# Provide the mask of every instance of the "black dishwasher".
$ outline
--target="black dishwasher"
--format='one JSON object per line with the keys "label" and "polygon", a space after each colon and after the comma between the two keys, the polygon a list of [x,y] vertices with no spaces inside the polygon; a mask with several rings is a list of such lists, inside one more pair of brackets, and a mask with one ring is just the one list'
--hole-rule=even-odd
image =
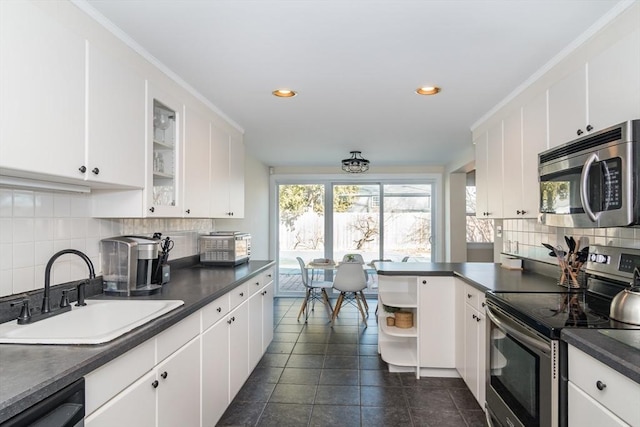
{"label": "black dishwasher", "polygon": [[34,405],[1,424],[0,427],[84,427],[85,403],[85,383],[83,377],[63,389],[57,392]]}

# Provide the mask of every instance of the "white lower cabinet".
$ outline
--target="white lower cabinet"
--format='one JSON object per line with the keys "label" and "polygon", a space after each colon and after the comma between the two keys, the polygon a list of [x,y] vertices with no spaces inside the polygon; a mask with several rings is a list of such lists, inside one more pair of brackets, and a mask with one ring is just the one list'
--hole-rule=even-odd
{"label": "white lower cabinet", "polygon": [[133,425],[140,427],[156,427],[156,391],[152,385],[156,379],[156,371],[150,371],[145,375],[86,418],[84,423],[86,427],[105,427]]}
{"label": "white lower cabinet", "polygon": [[201,377],[200,366],[200,337],[197,337],[170,357],[156,368],[157,380],[159,384],[157,388],[157,397],[158,427],[185,426],[196,426],[200,424],[200,381]]}
{"label": "white lower cabinet", "polygon": [[421,369],[453,370],[455,366],[455,312],[454,308],[455,302],[455,289],[456,279],[452,277],[429,277],[418,277],[418,292],[419,296],[418,319],[419,358]]}
{"label": "white lower cabinet", "polygon": [[249,303],[243,303],[230,313],[227,322],[229,325],[229,355],[230,361],[229,368],[230,382],[229,395],[230,401],[234,398],[248,377],[249,373]]}
{"label": "white lower cabinet", "polygon": [[200,401],[198,397],[200,392],[200,372],[199,368],[200,350],[200,337],[194,339],[152,370],[124,390],[84,420],[87,427],[107,427],[119,425],[152,426],[171,426],[186,425],[195,426],[200,424]]}
{"label": "white lower cabinet", "polygon": [[[391,276],[379,275],[379,317],[378,321],[379,335],[378,349],[382,359],[388,363],[390,371],[414,371],[417,377],[424,376],[455,376],[455,322],[454,313],[455,277],[441,277]],[[385,312],[385,306],[392,307],[413,313],[413,325],[410,329],[387,325],[386,320],[392,314]]]}
{"label": "white lower cabinet", "polygon": [[575,426],[580,427],[593,425],[594,426],[622,426],[626,427],[630,425],[626,423],[579,388],[570,382],[568,385],[568,426],[572,427]]}
{"label": "white lower cabinet", "polygon": [[271,271],[261,276],[260,279],[249,284],[250,288],[258,287],[251,296],[249,300],[249,370],[253,370],[271,342],[273,338],[273,273]]}
{"label": "white lower cabinet", "polygon": [[250,346],[249,337],[250,326],[261,332],[252,357],[260,359],[273,337],[273,270],[269,269],[259,277],[265,284],[254,294],[255,304],[260,303],[259,311],[250,313],[249,289],[255,279],[249,280],[158,335],[85,376],[87,417],[84,424],[89,427],[134,426],[166,427],[179,426],[215,426],[254,368],[249,363]]}
{"label": "white lower cabinet", "polygon": [[487,335],[487,324],[485,316],[485,293],[460,281],[456,285],[456,319],[457,323],[456,332],[456,367],[459,373],[480,405],[484,407],[486,391]]}
{"label": "white lower cabinet", "polygon": [[597,426],[640,426],[640,411],[637,406],[640,401],[640,385],[599,361],[569,344],[568,349],[568,427]]}
{"label": "white lower cabinet", "polygon": [[202,336],[202,426],[215,426],[225,411],[230,402],[229,397],[229,325],[226,318],[220,320],[210,328],[205,331]]}

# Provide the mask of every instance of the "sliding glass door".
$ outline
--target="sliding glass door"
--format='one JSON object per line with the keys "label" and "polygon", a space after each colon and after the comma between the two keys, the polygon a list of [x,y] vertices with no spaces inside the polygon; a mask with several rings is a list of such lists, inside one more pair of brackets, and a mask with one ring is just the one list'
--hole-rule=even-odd
{"label": "sliding glass door", "polygon": [[389,259],[395,261],[415,261],[432,262],[432,244],[433,240],[432,229],[433,211],[432,204],[432,184],[391,184],[383,186],[383,216],[384,232],[382,254],[381,259]]}
{"label": "sliding glass door", "polygon": [[[345,183],[327,181],[314,183],[281,183],[276,186],[278,194],[278,261],[279,274],[277,286],[277,295],[299,296],[304,291],[297,257],[302,258],[305,263],[318,258],[327,258],[340,262],[346,255],[359,254],[367,265],[375,260],[410,261],[432,261],[434,199],[432,182],[414,183],[356,182]],[[375,292],[377,281],[372,267],[369,271],[370,284],[368,292]],[[313,274],[326,275],[320,279],[332,280],[332,272],[319,270]]]}

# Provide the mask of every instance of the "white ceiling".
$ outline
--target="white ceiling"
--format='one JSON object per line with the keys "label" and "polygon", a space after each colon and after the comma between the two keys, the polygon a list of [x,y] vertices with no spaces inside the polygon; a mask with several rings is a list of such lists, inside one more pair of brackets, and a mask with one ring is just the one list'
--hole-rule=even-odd
{"label": "white ceiling", "polygon": [[[243,128],[246,147],[253,155],[269,166],[335,166],[353,150],[360,150],[376,166],[444,165],[471,144],[470,126],[490,110],[619,2],[614,0],[193,0],[86,0],[96,9]],[[414,89],[424,85],[440,85],[443,91],[435,97],[416,96]],[[271,91],[282,86],[299,91],[296,98],[282,99],[272,96]]]}

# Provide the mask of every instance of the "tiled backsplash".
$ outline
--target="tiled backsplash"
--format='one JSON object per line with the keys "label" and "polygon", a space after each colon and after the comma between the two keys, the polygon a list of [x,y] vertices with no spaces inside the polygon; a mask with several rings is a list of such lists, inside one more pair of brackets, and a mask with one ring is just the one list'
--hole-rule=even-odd
{"label": "tiled backsplash", "polygon": [[542,246],[543,242],[554,246],[561,245],[566,248],[564,236],[572,236],[577,240],[584,235],[591,244],[640,249],[640,227],[596,228],[567,228],[546,226],[539,223],[534,219],[508,219],[503,221],[503,245],[502,252],[525,258],[529,258],[554,264],[554,259],[549,256],[549,250]]}
{"label": "tiled backsplash", "polygon": [[[47,192],[0,188],[0,297],[29,291],[43,287],[45,266],[50,257],[59,250],[70,248],[82,251],[90,257],[96,269],[96,274],[101,274],[99,244],[101,238],[133,234],[150,236],[155,232],[160,232],[174,240],[175,244],[169,259],[180,258],[198,253],[197,243],[199,233],[213,231],[216,223],[211,219],[100,219],[91,217],[91,196],[86,194]],[[64,255],[55,262],[52,271],[51,285],[82,279],[88,276],[87,267],[79,257]]]}

